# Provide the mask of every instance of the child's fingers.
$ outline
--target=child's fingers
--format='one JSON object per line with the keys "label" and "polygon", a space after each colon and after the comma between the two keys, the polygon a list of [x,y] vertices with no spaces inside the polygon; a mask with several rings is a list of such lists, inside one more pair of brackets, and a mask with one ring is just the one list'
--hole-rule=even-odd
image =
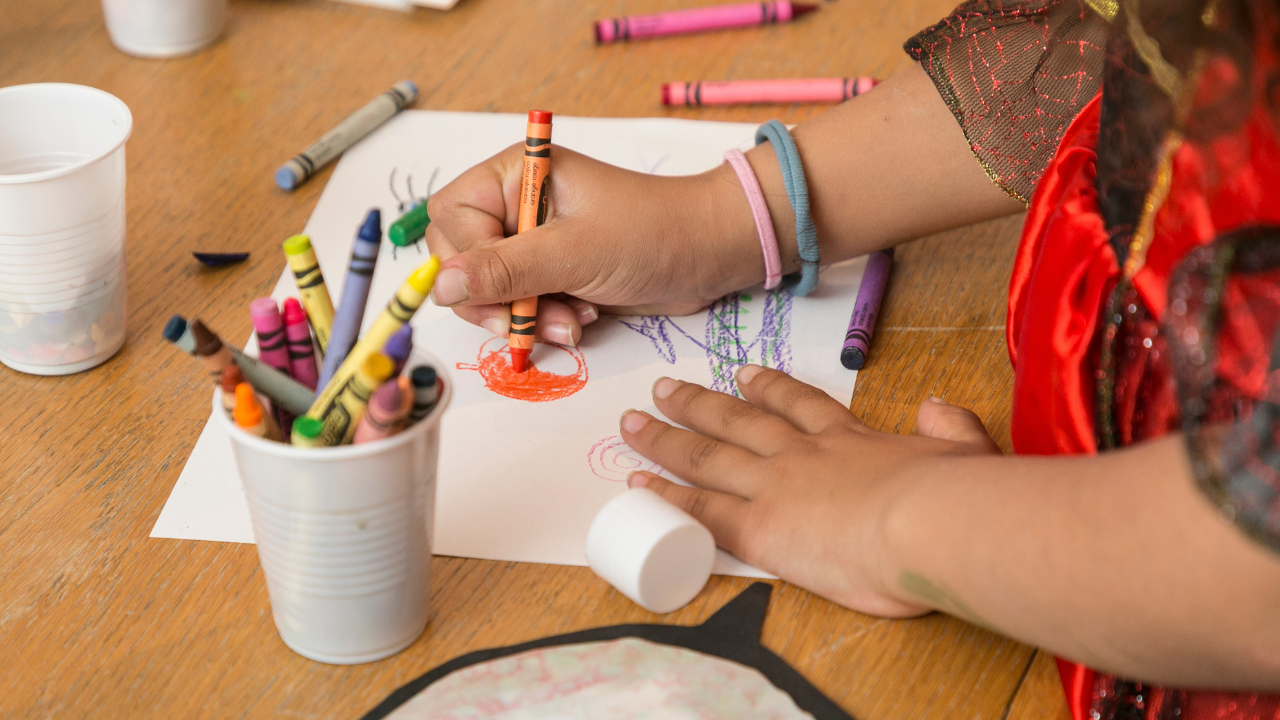
{"label": "child's fingers", "polygon": [[653,394],[657,407],[672,420],[698,433],[745,448],[760,455],[771,456],[797,439],[796,430],[786,421],[732,395],[707,389],[695,384],[663,377],[653,385]]}
{"label": "child's fingers", "polygon": [[665,423],[644,412],[632,410],[624,413],[620,423],[623,438],[631,447],[681,478],[701,487],[750,498],[754,493],[756,484],[756,470],[762,461],[760,457],[735,445],[721,442]]}
{"label": "child's fingers", "polygon": [[786,420],[803,432],[818,433],[834,425],[839,425],[865,431],[865,426],[843,405],[819,389],[797,380],[782,372],[753,365],[746,365],[739,370],[736,377],[740,391],[748,401]]}
{"label": "child's fingers", "polygon": [[917,432],[920,436],[946,440],[962,444],[975,453],[1000,453],[1000,449],[989,435],[982,422],[975,413],[965,408],[948,404],[940,398],[932,397],[920,403],[917,415]]}
{"label": "child's fingers", "polygon": [[719,547],[748,562],[743,541],[750,502],[734,495],[702,489],[685,487],[671,482],[655,474],[637,470],[626,479],[630,488],[648,488],[693,517],[709,529]]}
{"label": "child's fingers", "polygon": [[[484,245],[476,244],[443,263],[436,281],[435,300],[442,305],[509,303],[517,299],[563,292],[572,293],[597,278],[598,274],[593,268],[589,245],[567,238],[564,224],[540,226],[514,237]],[[457,240],[446,232],[452,244],[457,245]]]}
{"label": "child's fingers", "polygon": [[[537,338],[564,345],[576,345],[581,336],[581,325],[578,311],[565,303],[552,298],[541,298],[538,305]],[[507,304],[459,306],[452,309],[463,320],[482,327],[498,337],[507,337],[510,324],[510,308]]]}

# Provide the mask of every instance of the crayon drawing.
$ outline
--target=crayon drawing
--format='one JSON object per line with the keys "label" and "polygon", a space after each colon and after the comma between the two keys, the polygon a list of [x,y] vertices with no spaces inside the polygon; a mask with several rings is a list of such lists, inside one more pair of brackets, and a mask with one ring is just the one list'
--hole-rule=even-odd
{"label": "crayon drawing", "polygon": [[[454,364],[457,370],[475,371],[480,374],[487,389],[502,396],[528,402],[550,402],[570,396],[582,389],[587,384],[588,374],[585,358],[579,349],[552,343],[537,342],[542,349],[530,362],[525,373],[517,373],[513,370],[508,342],[505,338],[493,337],[486,341],[481,347],[475,364],[458,362]],[[538,362],[549,365],[545,358],[550,355],[560,361],[567,355],[574,365],[574,369],[564,374],[538,368]]]}
{"label": "crayon drawing", "polygon": [[597,477],[613,482],[623,483],[631,472],[640,470],[656,473],[663,473],[663,467],[649,460],[634,450],[619,435],[612,435],[601,439],[592,445],[587,455],[587,464],[591,472]]}

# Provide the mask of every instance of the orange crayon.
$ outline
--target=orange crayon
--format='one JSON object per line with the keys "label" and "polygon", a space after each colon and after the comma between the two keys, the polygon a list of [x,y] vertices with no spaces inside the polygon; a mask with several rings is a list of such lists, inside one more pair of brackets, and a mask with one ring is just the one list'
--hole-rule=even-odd
{"label": "orange crayon", "polygon": [[265,413],[252,388],[248,383],[241,383],[236,386],[235,391],[236,404],[233,413],[233,418],[237,426],[252,434],[271,440],[280,441],[281,437],[280,430],[269,414]]}
{"label": "orange crayon", "polygon": [[[522,233],[532,229],[543,223],[546,216],[548,196],[548,182],[551,160],[551,150],[552,112],[533,110],[528,115],[517,232]],[[514,301],[511,306],[511,322],[509,332],[509,345],[513,369],[518,373],[524,373],[534,344],[538,298],[535,296]]]}

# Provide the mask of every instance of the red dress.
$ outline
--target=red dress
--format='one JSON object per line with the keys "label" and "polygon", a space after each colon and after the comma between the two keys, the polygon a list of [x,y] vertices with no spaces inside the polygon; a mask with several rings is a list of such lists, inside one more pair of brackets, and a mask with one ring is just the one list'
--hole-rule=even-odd
{"label": "red dress", "polygon": [[[1192,71],[1180,75],[1151,52],[1150,33],[1116,11],[1075,0],[1010,3],[983,0],[963,4],[953,15],[909,41],[906,50],[923,63],[964,129],[976,156],[993,180],[1015,197],[1029,198],[1029,208],[1011,279],[1006,338],[1015,371],[1012,436],[1016,453],[1045,455],[1094,453],[1182,431],[1198,486],[1248,537],[1280,553],[1280,229],[1280,143],[1277,128],[1280,75],[1273,38],[1280,36],[1273,7],[1245,0],[1217,12],[1245,12],[1256,32],[1245,53],[1201,52]],[[1145,686],[1059,659],[1059,668],[1073,720],[1123,718],[1280,720],[1280,696],[1182,690]]]}

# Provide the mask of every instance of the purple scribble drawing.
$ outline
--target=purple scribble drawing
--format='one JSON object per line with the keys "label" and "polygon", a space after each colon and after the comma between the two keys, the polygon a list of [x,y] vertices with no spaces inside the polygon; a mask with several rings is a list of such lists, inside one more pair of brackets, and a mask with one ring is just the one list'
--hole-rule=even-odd
{"label": "purple scribble drawing", "polygon": [[592,473],[598,477],[614,482],[625,482],[628,475],[633,471],[642,470],[654,473],[664,472],[662,467],[646,458],[630,447],[620,436],[614,435],[602,439],[593,445],[588,453],[587,462]]}
{"label": "purple scribble drawing", "polygon": [[705,352],[712,375],[711,389],[740,396],[734,378],[738,368],[752,361],[789,373],[791,368],[790,323],[792,295],[784,290],[768,291],[764,299],[760,329],[751,343],[745,343],[741,336],[743,331],[742,316],[749,312],[741,306],[743,301],[751,301],[751,296],[735,292],[713,303],[707,312],[704,338],[697,338],[687,332],[668,316],[653,316],[640,318],[636,321],[621,321],[624,325],[648,339],[661,358],[670,364],[676,363],[676,351],[673,339],[677,332]]}

